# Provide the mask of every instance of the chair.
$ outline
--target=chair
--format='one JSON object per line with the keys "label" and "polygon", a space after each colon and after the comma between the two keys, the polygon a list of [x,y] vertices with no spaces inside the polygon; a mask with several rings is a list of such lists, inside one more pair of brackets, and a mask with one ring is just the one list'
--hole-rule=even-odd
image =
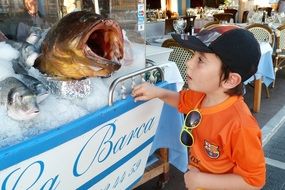
{"label": "chair", "polygon": [[271,16],[272,8],[273,7],[259,7],[258,10],[261,11],[266,11],[267,12],[267,16]]}
{"label": "chair", "polygon": [[173,50],[170,54],[169,58],[168,60],[176,63],[182,77],[184,81],[184,88],[188,88],[187,83],[186,63],[194,54],[194,52],[192,50],[181,47],[174,39],[168,39],[163,42],[162,47],[172,48]]}
{"label": "chair", "polygon": [[266,25],[264,25],[259,23],[255,23],[246,27],[246,29],[250,31],[250,32],[254,34],[255,38],[260,42],[267,42],[273,47],[274,47],[274,43],[275,39],[274,33],[271,28]]}
{"label": "chair", "polygon": [[[246,29],[250,31],[259,42],[267,42],[272,46],[270,47],[274,47],[275,38],[274,33],[267,25],[259,24],[260,23],[255,23],[246,27]],[[269,92],[269,90],[267,86],[266,89],[266,97],[268,98],[270,97]]]}
{"label": "chair", "polygon": [[194,26],[194,24],[196,16],[183,16],[185,17],[181,17],[187,20],[187,25],[184,31],[186,33],[190,33],[191,36],[192,34],[192,29]]}
{"label": "chair", "polygon": [[[275,30],[276,38],[276,48],[274,64],[275,76],[276,76],[277,71],[281,70],[281,69],[285,68],[285,24],[284,24],[280,26]],[[275,84],[275,80],[273,83],[273,88]]]}
{"label": "chair", "polygon": [[236,23],[236,18],[237,10],[235,9],[224,9],[224,13],[229,13],[233,14],[234,23]]}
{"label": "chair", "polygon": [[247,22],[247,18],[249,13],[249,11],[244,11],[242,17],[242,23],[246,23]]}
{"label": "chair", "polygon": [[234,19],[233,14],[231,13],[217,13],[219,14],[214,14],[213,16],[215,21],[220,21],[218,22],[227,21],[229,23],[231,18]]}
{"label": "chair", "polygon": [[172,33],[170,32],[175,32],[173,25],[173,20],[175,19],[171,18],[167,18],[169,19],[165,19],[165,34]]}

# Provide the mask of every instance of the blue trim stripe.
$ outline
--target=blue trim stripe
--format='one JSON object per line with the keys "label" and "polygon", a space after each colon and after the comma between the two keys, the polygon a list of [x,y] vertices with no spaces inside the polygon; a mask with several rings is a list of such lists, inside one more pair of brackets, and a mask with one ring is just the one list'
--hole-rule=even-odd
{"label": "blue trim stripe", "polygon": [[97,183],[104,178],[117,169],[124,164],[141,151],[147,146],[153,142],[154,136],[151,137],[151,138],[146,141],[137,148],[124,157],[120,160],[93,178],[78,188],[76,189],[79,190],[83,190],[91,188],[93,185]]}

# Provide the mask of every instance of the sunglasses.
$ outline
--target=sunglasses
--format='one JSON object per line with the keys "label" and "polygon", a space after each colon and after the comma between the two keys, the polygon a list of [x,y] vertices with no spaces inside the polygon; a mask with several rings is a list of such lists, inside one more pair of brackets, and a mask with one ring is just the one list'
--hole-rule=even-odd
{"label": "sunglasses", "polygon": [[184,122],[184,124],[182,128],[180,136],[180,140],[182,144],[188,147],[191,147],[194,143],[194,138],[192,134],[192,129],[196,128],[200,123],[202,118],[201,114],[196,108],[195,110],[191,110],[186,116]]}

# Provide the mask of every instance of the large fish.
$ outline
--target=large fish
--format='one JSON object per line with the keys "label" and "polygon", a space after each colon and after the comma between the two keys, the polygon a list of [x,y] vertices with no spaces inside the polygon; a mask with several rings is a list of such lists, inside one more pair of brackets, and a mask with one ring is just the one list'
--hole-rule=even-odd
{"label": "large fish", "polygon": [[111,73],[119,69],[121,65],[120,62],[124,55],[124,41],[121,27],[113,20],[106,18],[104,18],[100,15],[86,11],[80,11],[76,12],[72,12],[64,17],[50,29],[42,45],[42,54],[36,59],[34,67],[37,68],[41,72],[46,74],[63,80],[78,79],[89,77],[104,76],[110,76]]}
{"label": "large fish", "polygon": [[32,93],[30,89],[25,86],[22,82],[12,76],[0,81],[0,105],[5,106],[6,106],[8,116],[16,120],[28,120],[34,118],[39,113],[39,109],[36,100],[36,96]]}

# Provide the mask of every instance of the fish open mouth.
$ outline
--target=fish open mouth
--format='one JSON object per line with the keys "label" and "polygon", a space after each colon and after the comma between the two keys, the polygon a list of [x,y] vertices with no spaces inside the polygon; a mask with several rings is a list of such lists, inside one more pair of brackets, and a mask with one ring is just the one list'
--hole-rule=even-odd
{"label": "fish open mouth", "polygon": [[105,69],[112,71],[118,70],[121,66],[121,62],[123,58],[124,54],[124,41],[122,31],[120,27],[117,23],[112,20],[108,19],[109,20],[104,20],[93,26],[92,30],[88,33],[84,49],[84,52],[87,57],[92,60],[92,67],[98,70]]}

